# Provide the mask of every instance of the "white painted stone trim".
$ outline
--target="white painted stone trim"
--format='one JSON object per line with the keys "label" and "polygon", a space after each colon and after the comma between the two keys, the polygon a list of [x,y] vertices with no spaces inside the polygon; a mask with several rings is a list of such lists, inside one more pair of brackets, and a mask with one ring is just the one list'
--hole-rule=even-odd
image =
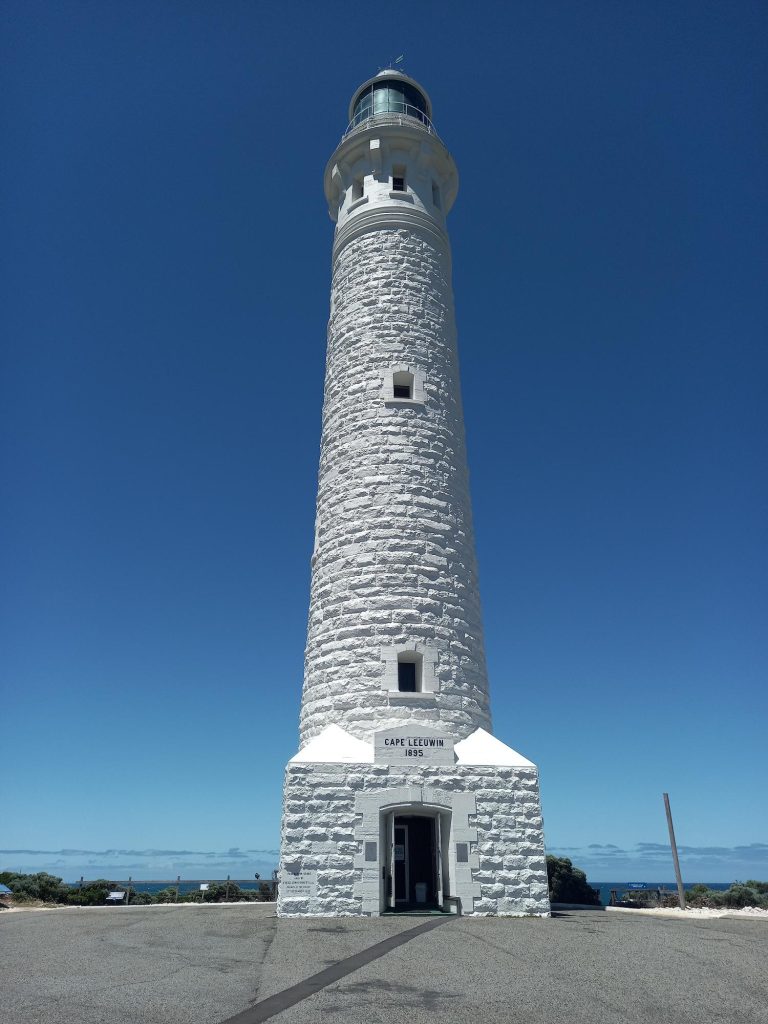
{"label": "white painted stone trim", "polygon": [[395,704],[399,701],[407,703],[435,704],[437,698],[435,692],[402,692],[398,691],[388,691],[388,700],[390,705]]}
{"label": "white painted stone trim", "polygon": [[[438,659],[436,647],[416,641],[406,641],[405,643],[381,648],[381,659],[384,664],[382,683],[382,688],[389,693],[391,697],[417,699],[432,696],[440,691],[440,683],[437,673],[437,663]],[[398,655],[404,653],[413,653],[420,654],[422,658],[421,690],[415,693],[404,694],[398,690]]]}
{"label": "white painted stone trim", "polygon": [[306,744],[298,753],[291,758],[289,763],[325,763],[348,764],[372,764],[374,760],[373,744],[357,738],[334,724],[330,724],[317,736]]}
{"label": "white painted stone trim", "polygon": [[515,767],[537,768],[535,764],[482,728],[478,728],[467,737],[456,744],[455,749],[458,764],[467,765],[508,766]]}
{"label": "white painted stone trim", "polygon": [[[355,211],[338,226],[334,238],[332,256],[334,264],[345,246],[359,237],[373,231],[390,229],[395,230],[408,229],[423,236],[426,240],[443,254],[449,274],[451,265],[450,245],[444,227],[436,218],[433,213],[427,214],[422,208],[406,203],[390,202],[388,206],[371,203]],[[437,213],[434,208],[430,204],[431,210]]]}
{"label": "white painted stone trim", "polygon": [[[403,363],[399,363],[390,367],[384,374],[382,388],[382,397],[385,402],[401,405],[422,405],[426,403],[425,380],[425,375],[422,370],[414,366]],[[410,373],[413,377],[413,395],[412,399],[398,398],[394,397],[394,375],[398,373]]]}
{"label": "white painted stone trim", "polygon": [[[445,211],[449,212],[458,191],[458,174],[454,161],[445,147],[435,136],[426,136],[421,128],[405,125],[390,124],[353,133],[344,140],[331,157],[326,167],[324,178],[324,188],[330,214],[333,220],[344,220],[344,212],[340,207],[340,200],[353,175],[370,175],[382,185],[378,192],[380,201],[390,202],[391,176],[395,165],[403,167],[410,192],[420,204],[425,197],[424,184],[432,177],[440,181],[445,195]],[[405,193],[397,192],[398,198]]]}
{"label": "white painted stone trim", "polygon": [[[481,885],[472,881],[472,870],[479,868],[479,857],[475,851],[470,852],[468,864],[456,864],[456,842],[477,843],[477,829],[469,826],[469,816],[477,813],[475,794],[469,793],[458,793],[427,786],[402,786],[372,792],[355,794],[355,811],[361,818],[354,832],[360,851],[354,858],[354,868],[362,870],[362,879],[354,884],[354,894],[362,898],[362,912],[374,916],[380,915],[384,899],[382,868],[384,862],[382,814],[401,808],[407,814],[433,811],[451,813],[451,823],[448,841],[449,878],[444,881],[444,895],[459,897],[465,911],[472,912],[475,899],[481,897]],[[364,861],[365,842],[378,842],[378,859],[376,863]]]}

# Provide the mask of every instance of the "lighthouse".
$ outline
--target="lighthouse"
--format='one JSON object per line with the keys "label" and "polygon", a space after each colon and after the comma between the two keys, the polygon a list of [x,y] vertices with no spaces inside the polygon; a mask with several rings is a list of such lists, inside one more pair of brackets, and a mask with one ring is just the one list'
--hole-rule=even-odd
{"label": "lighthouse", "polygon": [[286,768],[280,856],[278,914],[336,916],[425,911],[482,915],[549,914],[548,892],[537,766],[492,734],[460,384],[447,219],[459,190],[456,164],[434,128],[431,99],[420,84],[399,70],[385,69],[361,85],[351,97],[347,129],[324,170],[324,190],[335,229],[319,475],[299,749]]}

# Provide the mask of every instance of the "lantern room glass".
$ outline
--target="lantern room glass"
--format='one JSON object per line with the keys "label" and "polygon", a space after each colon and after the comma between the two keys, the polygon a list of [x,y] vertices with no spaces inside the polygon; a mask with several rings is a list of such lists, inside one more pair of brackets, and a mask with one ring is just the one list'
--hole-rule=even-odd
{"label": "lantern room glass", "polygon": [[385,80],[373,82],[359,97],[354,105],[352,124],[356,124],[365,119],[379,114],[392,113],[404,114],[415,118],[429,125],[426,101],[421,93],[409,83],[398,80]]}

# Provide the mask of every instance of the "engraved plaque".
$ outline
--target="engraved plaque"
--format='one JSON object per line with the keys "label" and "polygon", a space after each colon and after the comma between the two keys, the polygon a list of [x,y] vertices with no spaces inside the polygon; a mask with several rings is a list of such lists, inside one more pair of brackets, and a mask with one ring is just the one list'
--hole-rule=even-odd
{"label": "engraved plaque", "polygon": [[451,765],[455,763],[453,738],[445,733],[415,724],[377,731],[374,736],[374,754],[376,763],[407,765],[415,766],[428,764],[437,765]]}

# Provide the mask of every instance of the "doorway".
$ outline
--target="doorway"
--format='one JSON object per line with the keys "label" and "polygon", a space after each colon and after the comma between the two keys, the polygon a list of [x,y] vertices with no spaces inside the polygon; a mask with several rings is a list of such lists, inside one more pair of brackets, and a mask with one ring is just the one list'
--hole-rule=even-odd
{"label": "doorway", "polygon": [[441,817],[439,813],[415,814],[391,812],[387,816],[387,862],[385,869],[387,884],[387,909],[397,912],[426,912],[443,909],[443,875],[441,830]]}

